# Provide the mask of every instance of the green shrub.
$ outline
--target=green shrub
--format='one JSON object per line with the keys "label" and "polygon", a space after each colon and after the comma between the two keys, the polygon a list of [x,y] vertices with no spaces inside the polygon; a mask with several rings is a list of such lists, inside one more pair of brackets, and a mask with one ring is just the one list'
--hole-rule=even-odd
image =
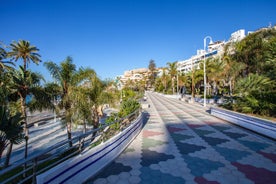
{"label": "green shrub", "polygon": [[118,114],[120,118],[124,117],[134,112],[138,109],[140,108],[140,104],[134,99],[129,98],[129,99],[126,100],[122,102],[119,113]]}

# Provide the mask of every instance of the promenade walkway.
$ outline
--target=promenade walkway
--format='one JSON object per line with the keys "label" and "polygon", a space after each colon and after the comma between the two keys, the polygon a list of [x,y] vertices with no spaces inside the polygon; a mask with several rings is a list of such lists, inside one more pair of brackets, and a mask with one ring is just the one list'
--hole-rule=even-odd
{"label": "promenade walkway", "polygon": [[120,184],[124,183],[175,184],[193,183],[202,184],[250,184],[254,183],[265,184],[276,184],[276,142],[233,125],[209,115],[202,106],[194,105],[183,102],[176,99],[169,99],[154,93],[147,93],[150,108],[145,109],[147,114],[145,125],[140,133],[136,138],[120,156],[96,176],[85,182],[97,184],[112,183]]}

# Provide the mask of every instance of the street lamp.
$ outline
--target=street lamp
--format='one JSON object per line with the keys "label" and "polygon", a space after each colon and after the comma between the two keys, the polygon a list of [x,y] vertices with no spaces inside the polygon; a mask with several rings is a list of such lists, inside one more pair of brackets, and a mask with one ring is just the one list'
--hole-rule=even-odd
{"label": "street lamp", "polygon": [[179,94],[179,89],[178,88],[179,84],[178,71],[177,69],[177,94]]}
{"label": "street lamp", "polygon": [[209,37],[210,42],[208,43],[210,44],[214,43],[212,42],[212,38],[210,36],[206,36],[204,39],[204,67],[203,65],[204,73],[204,107],[206,107],[206,55],[208,52],[208,48],[206,53],[206,41]]}

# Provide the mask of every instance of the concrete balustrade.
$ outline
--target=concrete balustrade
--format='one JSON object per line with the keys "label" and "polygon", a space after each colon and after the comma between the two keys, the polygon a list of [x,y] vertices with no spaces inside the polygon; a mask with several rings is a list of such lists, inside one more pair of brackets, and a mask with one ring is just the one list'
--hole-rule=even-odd
{"label": "concrete balustrade", "polygon": [[210,107],[211,115],[215,116],[221,119],[225,120],[234,124],[240,126],[258,133],[273,139],[276,140],[276,123],[271,121],[269,121],[255,117],[246,115],[239,113],[223,109],[220,108]]}
{"label": "concrete balustrade", "polygon": [[130,126],[129,126],[121,132],[105,142],[91,149],[86,150],[76,157],[74,157],[62,163],[40,175],[37,176],[37,184],[48,183],[83,183],[92,176],[98,173],[102,169],[110,163],[125,149],[140,132],[143,125],[143,114],[140,114],[137,119],[132,122]]}

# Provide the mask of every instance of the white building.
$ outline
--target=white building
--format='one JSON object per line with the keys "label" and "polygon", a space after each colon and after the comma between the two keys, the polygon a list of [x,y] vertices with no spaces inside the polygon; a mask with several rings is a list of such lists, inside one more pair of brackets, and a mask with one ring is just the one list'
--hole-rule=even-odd
{"label": "white building", "polygon": [[197,54],[188,59],[183,61],[179,61],[177,65],[177,70],[181,72],[186,73],[192,70],[192,67],[197,68],[199,68],[199,62],[203,60],[205,56],[205,58],[207,58],[217,56],[223,53],[223,48],[225,44],[225,41],[216,41],[218,42],[211,43],[208,45],[208,49],[207,51],[203,50],[197,50]]}
{"label": "white building", "polygon": [[208,49],[207,51],[203,50],[197,50],[197,54],[186,60],[178,62],[178,66],[177,70],[181,72],[186,73],[192,70],[192,67],[197,68],[199,68],[199,62],[203,60],[204,60],[204,56],[206,58],[213,57],[217,57],[221,55],[223,53],[224,45],[229,42],[234,42],[242,40],[246,35],[245,36],[245,31],[246,30],[242,29],[231,34],[231,36],[228,42],[222,41],[217,41],[208,45]]}
{"label": "white building", "polygon": [[229,40],[229,42],[234,42],[242,40],[246,35],[245,34],[245,30],[243,29],[241,29],[231,34],[231,36]]}

